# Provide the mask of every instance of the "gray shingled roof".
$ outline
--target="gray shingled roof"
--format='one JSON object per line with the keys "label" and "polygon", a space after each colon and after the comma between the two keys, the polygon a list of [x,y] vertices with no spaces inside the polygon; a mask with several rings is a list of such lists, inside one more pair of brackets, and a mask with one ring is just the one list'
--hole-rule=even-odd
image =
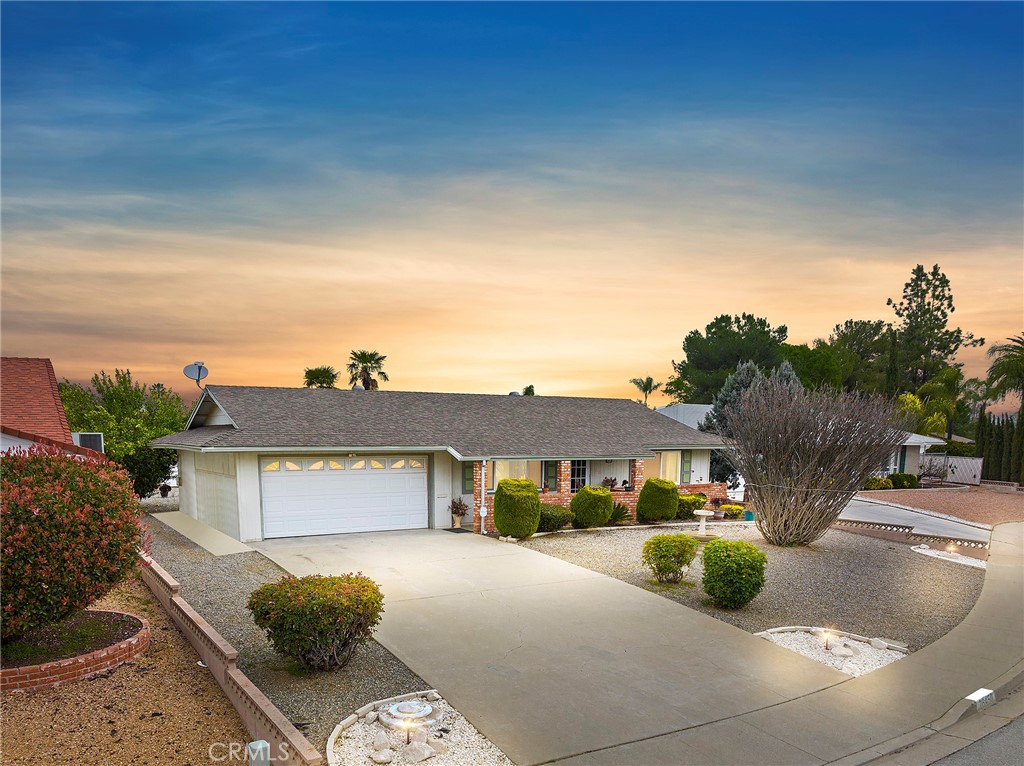
{"label": "gray shingled roof", "polygon": [[657,448],[714,448],[723,444],[718,437],[697,431],[629,400],[573,397],[540,397],[327,389],[209,386],[206,390],[237,425],[204,426],[195,421],[191,430],[155,439],[151,446],[172,448],[255,449],[452,449],[463,457],[558,458],[647,457]]}

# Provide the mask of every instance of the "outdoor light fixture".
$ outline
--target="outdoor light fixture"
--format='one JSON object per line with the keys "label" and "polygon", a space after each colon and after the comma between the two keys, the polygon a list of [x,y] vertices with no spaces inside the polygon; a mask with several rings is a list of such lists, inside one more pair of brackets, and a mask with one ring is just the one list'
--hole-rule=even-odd
{"label": "outdoor light fixture", "polygon": [[825,641],[825,647],[826,651],[830,650],[830,640],[834,637],[832,631],[826,629],[823,634]]}
{"label": "outdoor light fixture", "polygon": [[951,542],[947,545],[946,550],[949,553],[956,553],[958,548],[956,544]]}
{"label": "outdoor light fixture", "polygon": [[411,732],[413,722],[409,720],[402,720],[400,723],[406,734],[406,745],[410,744]]}

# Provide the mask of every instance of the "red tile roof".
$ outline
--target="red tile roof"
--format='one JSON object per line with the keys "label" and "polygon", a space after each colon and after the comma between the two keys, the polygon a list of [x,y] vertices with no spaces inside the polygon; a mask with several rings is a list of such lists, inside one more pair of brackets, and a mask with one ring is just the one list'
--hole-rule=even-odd
{"label": "red tile roof", "polygon": [[72,442],[72,436],[59,394],[56,377],[50,360],[45,358],[2,357],[0,361],[0,426],[26,432],[67,444]]}

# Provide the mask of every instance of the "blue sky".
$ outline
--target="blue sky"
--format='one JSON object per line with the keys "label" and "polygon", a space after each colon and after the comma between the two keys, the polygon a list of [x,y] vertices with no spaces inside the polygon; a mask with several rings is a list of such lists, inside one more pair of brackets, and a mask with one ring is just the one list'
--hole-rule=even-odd
{"label": "blue sky", "polygon": [[[961,326],[996,340],[1021,331],[1024,282],[1021,249],[1024,5],[989,3],[600,4],[4,3],[2,13],[4,284],[4,353],[54,356],[60,374],[76,377],[103,366],[129,366],[169,380],[195,355],[237,382],[289,384],[300,366],[343,360],[352,346],[387,351],[405,388],[501,391],[531,383],[551,393],[628,393],[627,379],[643,373],[663,379],[685,333],[723,312],[753,311],[790,326],[795,341],[810,341],[846,318],[889,318],[884,298],[897,295],[914,264],[939,262],[952,278]],[[567,357],[544,353],[555,327],[570,324],[577,339]],[[615,359],[592,360],[607,347],[621,349]],[[46,296],[63,308],[41,310]]]}

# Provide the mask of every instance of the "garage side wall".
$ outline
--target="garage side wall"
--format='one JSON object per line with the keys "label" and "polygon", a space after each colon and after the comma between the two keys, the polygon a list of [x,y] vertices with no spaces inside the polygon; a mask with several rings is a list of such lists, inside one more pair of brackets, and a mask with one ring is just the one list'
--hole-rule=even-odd
{"label": "garage side wall", "polygon": [[239,539],[244,542],[258,541],[263,540],[261,499],[259,473],[259,459],[256,453],[236,453],[236,486],[238,510]]}
{"label": "garage side wall", "polygon": [[191,451],[178,450],[178,465],[179,473],[178,477],[179,491],[179,511],[193,518],[197,518],[196,479],[195,470],[195,453]]}
{"label": "garage side wall", "polygon": [[192,453],[194,457],[195,471],[195,493],[197,505],[196,519],[234,538],[239,540],[239,512],[236,471],[236,455],[232,453]]}

